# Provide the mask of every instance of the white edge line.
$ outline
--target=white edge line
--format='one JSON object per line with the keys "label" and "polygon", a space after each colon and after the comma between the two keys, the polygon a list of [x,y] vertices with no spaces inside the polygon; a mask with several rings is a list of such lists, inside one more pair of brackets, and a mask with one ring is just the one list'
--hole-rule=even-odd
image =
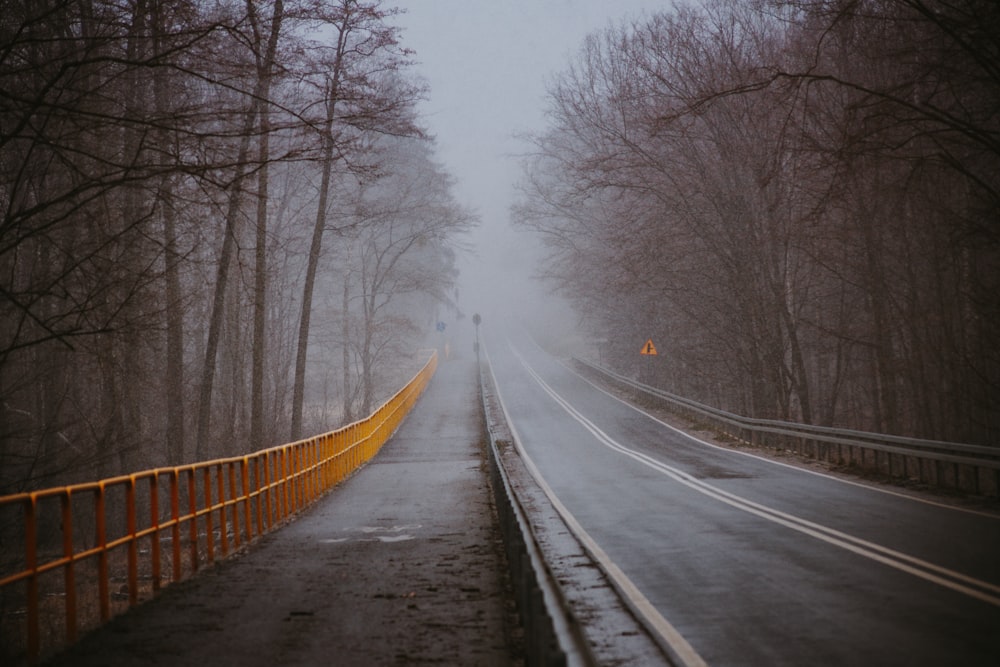
{"label": "white edge line", "polygon": [[597,390],[665,427],[702,445],[715,449],[736,454],[819,477],[877,492],[929,505],[983,517],[1000,520],[1000,514],[986,512],[943,503],[856,481],[843,478],[791,464],[778,461],[734,448],[725,447],[708,442],[686,431],[680,429],[667,423],[637,406],[607,391],[560,360],[559,363],[570,372],[577,376]]}
{"label": "white edge line", "polygon": [[667,619],[663,616],[582,527],[571,512],[565,507],[545,480],[524,447],[511,419],[494,375],[494,384],[499,402],[512,435],[516,449],[532,476],[570,529],[629,599],[637,611],[643,615],[648,622],[682,661],[685,667],[709,667],[705,661]]}
{"label": "white edge line", "polygon": [[[1000,606],[1000,598],[985,591],[1000,592],[1000,587],[841,532],[751,501],[690,477],[685,473],[649,456],[626,447],[609,436],[587,419],[541,378],[515,350],[514,352],[528,372],[544,391],[603,445],[660,472],[693,489],[739,509],[824,541],[828,543],[995,606]],[[683,433],[653,417],[649,417],[675,431]],[[728,451],[708,443],[704,444]]]}

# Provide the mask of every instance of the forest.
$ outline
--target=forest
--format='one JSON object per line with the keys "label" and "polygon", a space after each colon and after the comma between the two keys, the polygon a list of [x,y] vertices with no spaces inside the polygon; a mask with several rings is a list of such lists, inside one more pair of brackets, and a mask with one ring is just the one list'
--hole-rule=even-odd
{"label": "forest", "polygon": [[[532,135],[513,214],[518,225],[542,235],[548,258],[544,273],[574,304],[602,363],[703,403],[750,416],[996,446],[1000,426],[1000,3],[990,0],[708,0],[697,4],[676,3],[660,12],[608,27],[588,38],[569,66],[552,78],[547,98],[547,129]],[[659,349],[655,359],[639,355],[647,338]]]}
{"label": "forest", "polygon": [[427,93],[391,19],[398,13],[377,0],[0,0],[0,495],[258,450],[327,431],[365,415],[404,383],[426,359],[416,355],[443,312],[458,316],[455,303],[456,259],[476,216],[453,199],[451,178],[435,159],[435,143],[420,123],[415,107]]}

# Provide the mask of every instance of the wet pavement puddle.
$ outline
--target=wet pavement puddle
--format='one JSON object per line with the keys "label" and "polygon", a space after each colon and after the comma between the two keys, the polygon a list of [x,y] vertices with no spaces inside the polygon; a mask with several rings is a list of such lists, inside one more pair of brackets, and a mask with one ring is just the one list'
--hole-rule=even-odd
{"label": "wet pavement puddle", "polygon": [[377,541],[385,543],[391,543],[412,540],[417,537],[409,532],[421,529],[421,524],[406,525],[386,527],[382,526],[364,526],[353,530],[359,532],[362,536],[355,537],[351,536],[328,538],[319,540],[319,544],[332,544],[352,541]]}

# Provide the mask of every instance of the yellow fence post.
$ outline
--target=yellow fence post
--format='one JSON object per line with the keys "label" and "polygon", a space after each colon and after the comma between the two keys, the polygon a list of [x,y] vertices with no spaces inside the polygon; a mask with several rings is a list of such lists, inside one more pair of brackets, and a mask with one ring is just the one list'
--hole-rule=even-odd
{"label": "yellow fence post", "polygon": [[137,530],[136,503],[136,476],[130,474],[126,488],[126,529],[129,540],[127,546],[127,578],[129,607],[134,606],[138,603],[138,550],[136,534]]}
{"label": "yellow fence post", "polygon": [[102,622],[107,622],[110,618],[110,601],[108,573],[108,559],[106,533],[105,500],[105,482],[99,482],[95,491],[96,495],[95,502],[95,512],[96,546],[101,550],[98,554],[98,580],[100,615]]}
{"label": "yellow fence post", "polygon": [[68,489],[60,494],[62,517],[63,556],[67,561],[64,568],[65,608],[65,618],[67,642],[76,642],[77,632],[76,608],[77,604],[74,562],[73,558],[74,552],[72,518],[72,494]]}
{"label": "yellow fence post", "polygon": [[30,494],[25,505],[25,564],[30,573],[26,583],[27,593],[27,633],[28,639],[27,646],[29,658],[33,661],[39,656],[40,646],[39,619],[39,589],[37,568],[38,564],[37,555],[37,517],[36,508],[37,498],[36,494]]}
{"label": "yellow fence post", "polygon": [[192,467],[187,469],[188,489],[188,509],[190,537],[191,572],[198,571],[198,525],[196,508],[197,506],[195,469]]}
{"label": "yellow fence post", "polygon": [[170,474],[171,527],[172,565],[172,581],[176,582],[180,581],[182,575],[181,564],[181,536],[179,506],[179,472],[177,468],[173,468]]}
{"label": "yellow fence post", "polygon": [[150,476],[150,525],[152,529],[150,546],[152,573],[152,588],[154,593],[159,591],[161,587],[161,549],[159,519],[159,474],[154,471]]}
{"label": "yellow fence post", "polygon": [[[207,563],[210,564],[214,562],[214,542],[212,512],[212,487],[210,469],[207,467],[202,469],[202,477],[204,500],[204,510],[203,514],[206,528],[206,543]],[[192,508],[196,517],[199,512]]]}
{"label": "yellow fence post", "polygon": [[228,535],[226,515],[226,498],[224,478],[224,467],[221,463],[214,466],[216,470],[216,476],[217,496],[219,512],[219,522],[221,554],[224,559],[228,554]]}

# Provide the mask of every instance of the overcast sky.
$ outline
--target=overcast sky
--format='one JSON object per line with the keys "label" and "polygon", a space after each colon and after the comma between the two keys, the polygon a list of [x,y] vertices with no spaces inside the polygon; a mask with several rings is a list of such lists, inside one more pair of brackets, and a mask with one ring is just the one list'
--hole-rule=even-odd
{"label": "overcast sky", "polygon": [[464,263],[462,284],[467,291],[475,291],[480,283],[497,281],[498,246],[509,246],[507,230],[510,206],[514,198],[513,185],[520,175],[517,157],[526,147],[514,137],[517,133],[541,131],[544,127],[545,85],[552,75],[567,66],[587,35],[628,18],[636,18],[670,5],[668,0],[401,0],[395,4],[407,12],[394,21],[403,28],[402,43],[416,51],[416,73],[430,85],[430,100],[421,106],[423,121],[437,138],[439,158],[457,181],[455,193],[460,203],[479,212],[483,225],[472,238],[480,246],[477,260]]}

